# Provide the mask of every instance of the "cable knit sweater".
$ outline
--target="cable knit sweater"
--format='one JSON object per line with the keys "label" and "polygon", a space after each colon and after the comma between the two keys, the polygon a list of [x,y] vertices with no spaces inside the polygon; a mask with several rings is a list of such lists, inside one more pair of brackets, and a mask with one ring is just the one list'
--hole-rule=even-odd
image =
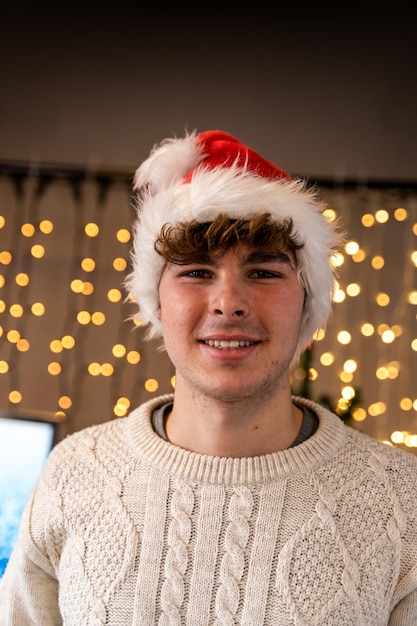
{"label": "cable knit sweater", "polygon": [[310,401],[295,399],[317,412],[320,427],[312,437],[296,447],[261,457],[236,459],[204,456],[173,446],[156,435],[151,426],[151,411],[172,398],[166,395],[147,402],[126,417],[91,427],[67,437],[53,449],[25,511],[19,537],[0,586],[0,625],[5,626],[151,626],[155,625],[224,626],[234,625],[257,626],[417,626],[417,457],[376,441],[343,424],[338,417]]}

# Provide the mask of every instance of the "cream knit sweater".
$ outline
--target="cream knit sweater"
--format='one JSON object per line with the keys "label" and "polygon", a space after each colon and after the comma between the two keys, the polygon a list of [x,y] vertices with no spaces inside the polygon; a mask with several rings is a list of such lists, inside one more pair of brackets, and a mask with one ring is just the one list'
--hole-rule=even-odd
{"label": "cream knit sweater", "polygon": [[319,417],[319,429],[309,440],[291,449],[262,457],[239,459],[201,456],[173,446],[155,435],[150,423],[151,411],[172,398],[164,395],[137,408],[129,417],[94,426],[65,438],[52,452],[25,512],[18,542],[0,586],[0,626],[152,626],[156,625],[221,626],[237,625],[254,626],[417,626],[417,457],[375,441],[344,425],[338,417],[309,401],[296,399],[313,409]]}

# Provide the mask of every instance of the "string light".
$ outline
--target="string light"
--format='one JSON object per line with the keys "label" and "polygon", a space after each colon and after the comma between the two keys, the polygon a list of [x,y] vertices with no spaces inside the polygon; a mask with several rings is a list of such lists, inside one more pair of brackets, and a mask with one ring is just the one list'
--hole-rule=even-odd
{"label": "string light", "polygon": [[[136,217],[131,204],[130,176],[122,183],[113,180],[97,193],[100,183],[94,180],[73,182],[51,181],[46,192],[37,193],[37,181],[29,176],[24,180],[26,199],[22,206],[5,200],[13,196],[14,180],[4,175],[0,180],[0,223],[2,246],[0,250],[0,395],[13,405],[57,411],[72,418],[71,429],[82,427],[84,421],[107,419],[106,409],[119,419],[152,394],[167,393],[176,387],[173,366],[155,342],[146,342],[139,321],[131,319],[135,303],[127,300],[121,286],[128,271],[132,221]],[[417,195],[414,189],[404,191],[363,188],[343,191],[329,187],[322,192],[329,205],[323,215],[332,223],[340,217],[350,237],[343,250],[332,256],[331,261],[339,276],[334,296],[334,310],[325,329],[319,329],[314,338],[308,376],[314,396],[331,395],[341,415],[354,400],[355,405],[351,413],[353,424],[389,445],[401,446],[417,454],[417,403],[413,374],[417,366]],[[294,382],[302,382],[303,371],[299,367],[293,374]]]}

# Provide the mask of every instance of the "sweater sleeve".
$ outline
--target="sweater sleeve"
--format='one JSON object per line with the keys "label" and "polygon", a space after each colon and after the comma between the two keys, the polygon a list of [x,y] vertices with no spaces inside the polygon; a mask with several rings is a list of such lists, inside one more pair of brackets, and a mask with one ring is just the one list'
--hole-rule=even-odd
{"label": "sweater sleeve", "polygon": [[38,624],[44,626],[60,626],[62,621],[58,605],[58,582],[55,576],[53,567],[46,557],[37,550],[32,541],[30,524],[33,495],[29,500],[23,515],[19,535],[15,547],[8,563],[3,577],[0,582],[0,626],[32,626]]}
{"label": "sweater sleeve", "polygon": [[417,590],[415,590],[408,595],[400,602],[399,602],[391,613],[388,626],[415,626],[417,623]]}
{"label": "sweater sleeve", "polygon": [[417,567],[414,567],[406,579],[402,583],[404,594],[400,601],[395,606],[391,612],[388,626],[415,626],[417,623]]}

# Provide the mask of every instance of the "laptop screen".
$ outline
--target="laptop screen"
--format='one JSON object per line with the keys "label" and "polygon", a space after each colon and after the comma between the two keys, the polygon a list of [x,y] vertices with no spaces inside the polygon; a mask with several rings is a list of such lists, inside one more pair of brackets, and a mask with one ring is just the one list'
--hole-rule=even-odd
{"label": "laptop screen", "polygon": [[24,507],[45,463],[46,459],[56,440],[57,432],[57,422],[41,418],[22,416],[17,417],[10,412],[0,411],[0,578],[2,578],[16,540]]}

